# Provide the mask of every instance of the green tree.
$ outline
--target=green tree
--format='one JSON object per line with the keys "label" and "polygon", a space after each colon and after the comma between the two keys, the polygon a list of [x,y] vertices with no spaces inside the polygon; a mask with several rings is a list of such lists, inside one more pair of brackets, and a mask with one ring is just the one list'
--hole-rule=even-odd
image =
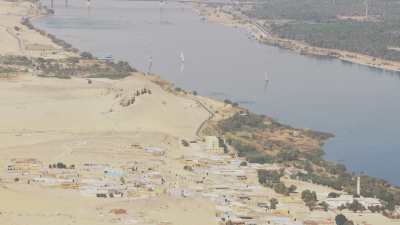
{"label": "green tree", "polygon": [[336,198],[340,197],[340,194],[339,194],[335,192],[331,192],[328,194],[328,198]]}
{"label": "green tree", "polygon": [[301,194],[301,197],[303,201],[304,201],[306,206],[309,207],[310,210],[313,210],[318,200],[317,201],[317,196],[315,191],[311,191],[307,189],[308,190],[304,190]]}
{"label": "green tree", "polygon": [[303,191],[302,190],[301,197],[304,202],[317,201],[317,196],[315,191],[311,191],[307,189]]}
{"label": "green tree", "polygon": [[290,193],[294,193],[297,189],[297,186],[293,185],[291,185],[288,189]]}
{"label": "green tree", "polygon": [[328,209],[329,205],[324,201],[318,204],[323,208],[324,211],[328,211]]}
{"label": "green tree", "polygon": [[272,209],[276,209],[276,207],[279,203],[279,201],[275,198],[271,198],[270,201],[270,208]]}
{"label": "green tree", "polygon": [[84,59],[93,59],[93,55],[91,53],[87,52],[83,52],[79,55]]}
{"label": "green tree", "polygon": [[257,169],[258,180],[260,184],[270,187],[273,187],[275,183],[276,184],[280,183],[280,179],[283,175],[282,173],[275,170],[271,170],[259,169],[258,171]]}
{"label": "green tree", "polygon": [[347,218],[342,214],[340,214],[336,216],[335,219],[336,225],[343,225],[347,222]]}
{"label": "green tree", "polygon": [[282,194],[288,196],[290,192],[289,193],[289,189],[285,186],[285,184],[280,182],[276,184],[272,187],[274,187],[274,191],[277,193]]}
{"label": "green tree", "polygon": [[356,200],[353,200],[353,202],[349,204],[346,205],[346,209],[347,207],[348,209],[354,211],[352,212],[363,211],[365,210],[365,208],[361,203]]}

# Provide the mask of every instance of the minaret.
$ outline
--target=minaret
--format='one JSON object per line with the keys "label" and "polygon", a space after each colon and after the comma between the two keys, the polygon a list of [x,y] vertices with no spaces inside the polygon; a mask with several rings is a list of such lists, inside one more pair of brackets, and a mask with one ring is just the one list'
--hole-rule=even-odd
{"label": "minaret", "polygon": [[358,176],[357,179],[357,191],[356,189],[357,193],[357,196],[361,196],[360,185],[360,176]]}

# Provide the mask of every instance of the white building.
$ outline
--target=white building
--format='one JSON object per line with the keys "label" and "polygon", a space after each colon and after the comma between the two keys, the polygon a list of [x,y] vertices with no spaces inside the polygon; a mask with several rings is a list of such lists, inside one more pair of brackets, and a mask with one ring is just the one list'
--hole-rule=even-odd
{"label": "white building", "polygon": [[336,198],[329,198],[324,201],[329,205],[329,208],[334,209],[335,209],[342,205],[350,204],[355,200],[359,202],[361,204],[366,208],[373,206],[382,206],[381,201],[380,203],[379,199],[373,198],[364,198],[366,197],[355,198],[351,195],[341,195],[340,197]]}
{"label": "white building", "polygon": [[349,204],[353,202],[354,198],[352,195],[341,195],[340,197],[334,198],[328,198],[324,201],[329,205],[329,208],[333,209],[337,209],[339,206]]}
{"label": "white building", "polygon": [[366,198],[363,197],[355,199],[358,201],[366,208],[373,206],[382,206],[382,205],[379,199],[373,198]]}
{"label": "white building", "polygon": [[219,152],[221,149],[219,145],[219,139],[215,136],[207,136],[205,137],[206,149],[209,151],[215,152]]}
{"label": "white building", "polygon": [[148,153],[152,153],[152,154],[157,156],[161,156],[165,154],[165,150],[161,148],[157,147],[145,147],[144,151]]}

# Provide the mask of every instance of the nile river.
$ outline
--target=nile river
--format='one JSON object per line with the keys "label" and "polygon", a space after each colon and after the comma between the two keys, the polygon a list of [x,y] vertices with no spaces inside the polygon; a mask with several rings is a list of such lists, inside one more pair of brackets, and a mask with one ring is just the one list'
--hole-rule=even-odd
{"label": "nile river", "polygon": [[[336,60],[325,60],[303,56],[273,47],[262,45],[248,38],[248,33],[244,30],[206,22],[188,5],[177,3],[167,3],[161,10],[159,2],[143,2],[119,0],[93,0],[89,11],[84,0],[69,0],[68,8],[64,6],[64,1],[55,1],[55,15],[42,18],[35,21],[35,25],[52,33],[84,51],[89,51],[100,57],[111,54],[116,58],[128,61],[137,68],[146,72],[149,64],[149,56],[153,58],[152,72],[159,74],[164,78],[187,90],[196,90],[199,94],[221,99],[230,99],[258,113],[269,115],[294,127],[309,128],[333,133],[337,136],[330,140],[324,147],[327,159],[338,161],[346,165],[350,170],[384,178],[400,186],[400,165],[397,161],[400,157],[400,80],[398,75],[340,62]],[[265,87],[265,72],[269,74],[270,84]],[[185,57],[184,68],[182,68],[180,56],[182,51]],[[43,4],[50,5],[45,0]]]}

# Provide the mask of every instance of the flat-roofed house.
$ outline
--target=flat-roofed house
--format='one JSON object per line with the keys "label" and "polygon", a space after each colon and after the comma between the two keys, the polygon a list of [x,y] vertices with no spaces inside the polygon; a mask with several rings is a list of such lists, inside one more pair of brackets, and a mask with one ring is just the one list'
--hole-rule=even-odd
{"label": "flat-roofed house", "polygon": [[223,148],[220,146],[218,137],[214,136],[206,136],[205,138],[206,150],[209,151],[219,153],[223,153]]}

